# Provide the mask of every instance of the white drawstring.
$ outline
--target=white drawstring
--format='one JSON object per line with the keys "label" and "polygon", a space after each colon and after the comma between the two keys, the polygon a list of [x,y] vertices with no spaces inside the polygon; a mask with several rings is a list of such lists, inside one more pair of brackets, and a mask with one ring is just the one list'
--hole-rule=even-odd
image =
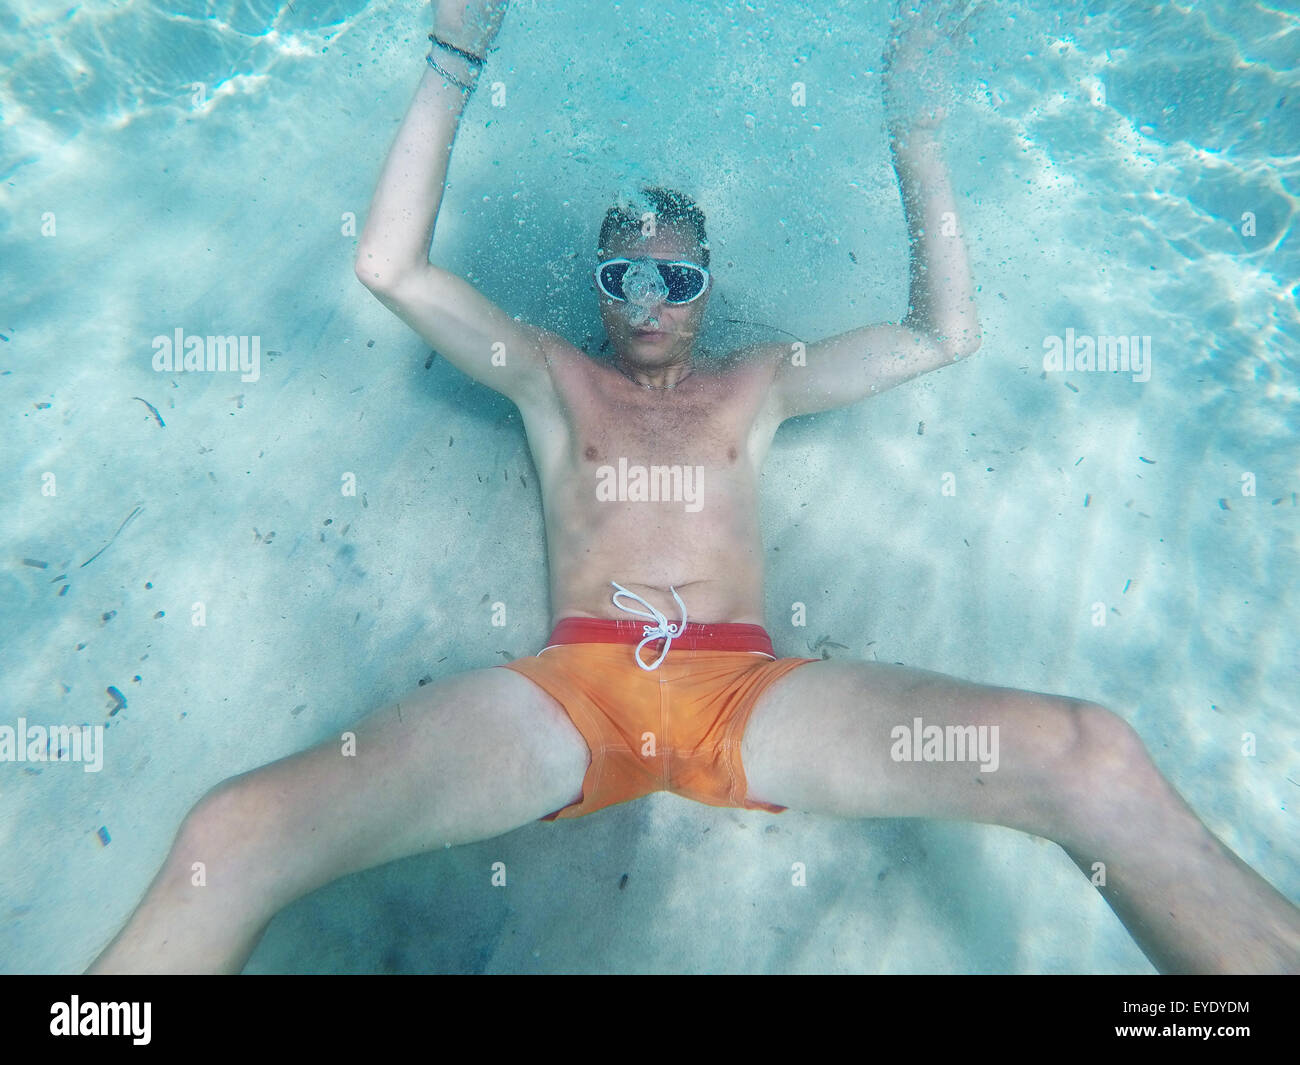
{"label": "white drawstring", "polygon": [[[637,663],[643,670],[652,671],[659,666],[670,649],[672,638],[682,635],[687,621],[687,613],[684,604],[674,588],[669,588],[681,611],[681,623],[668,623],[666,616],[642,598],[624,588],[616,582],[610,582],[617,590],[612,597],[613,604],[619,609],[635,615],[654,619],[657,624],[643,626],[644,637],[637,646],[635,653]],[[652,665],[647,666],[640,658],[641,648],[647,643],[660,638],[665,640],[664,646],[659,656]],[[629,597],[647,608],[649,613],[626,606],[619,602],[620,595]]]}

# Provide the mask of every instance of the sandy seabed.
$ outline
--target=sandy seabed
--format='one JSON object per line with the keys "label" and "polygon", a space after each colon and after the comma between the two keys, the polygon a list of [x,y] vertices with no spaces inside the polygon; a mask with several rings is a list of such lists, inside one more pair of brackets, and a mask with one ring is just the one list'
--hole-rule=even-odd
{"label": "sandy seabed", "polygon": [[[419,73],[424,29],[384,2],[331,26],[303,26],[251,44],[232,29],[163,51],[132,94],[102,88],[133,56],[111,14],[86,10],[63,34],[64,49],[95,57],[87,24],[117,41],[56,119],[7,83],[15,130],[3,185],[7,303],[0,310],[0,492],[0,665],[9,722],[107,724],[104,771],[65,764],[0,766],[0,972],[67,972],[85,967],[133,908],[189,806],[218,781],[323,740],[431,678],[535,652],[547,632],[546,573],[538,484],[514,407],[435,358],[354,281],[349,214],[361,220],[384,153]],[[986,337],[977,356],[862,405],[786,425],[763,475],[769,628],[781,654],[803,654],[824,635],[836,656],[898,661],[983,682],[1092,698],[1132,721],[1164,771],[1216,834],[1294,900],[1300,893],[1294,810],[1300,773],[1296,632],[1296,317],[1282,300],[1290,246],[1255,254],[1230,230],[1241,201],[1258,205],[1263,248],[1289,215],[1282,184],[1257,177],[1271,145],[1246,141],[1208,177],[1184,130],[1141,132],[1147,102],[1137,87],[1102,108],[1071,89],[1095,76],[1106,25],[1030,70],[1007,68],[1017,43],[998,22],[977,72],[998,95],[973,95],[950,121],[948,156],[965,209]],[[1149,972],[1149,965],[1087,882],[1055,845],[998,828],[918,821],[857,822],[712,809],[662,794],[579,821],[530,825],[499,839],[409,859],[335,883],[282,912],[249,963],[248,971]],[[474,99],[462,126],[434,254],[512,312],[588,344],[598,328],[587,270],[602,207],[622,183],[649,176],[694,192],[711,216],[717,281],[712,346],[755,340],[768,325],[813,339],[903,312],[906,245],[870,68],[884,24],[836,29],[799,69],[814,102],[796,114],[763,85],[786,79],[803,30],[783,24],[766,40],[724,29],[692,71],[627,79],[618,63],[667,64],[668,44],[560,60],[536,42],[577,32],[579,13],[519,6],[488,72],[508,87],[508,107]],[[1066,331],[1152,336],[1153,378],[1042,374],[1043,339]],[[152,339],[176,330],[261,337],[260,376],[156,373]],[[38,19],[11,46],[39,71],[59,66]],[[173,88],[204,73],[213,87],[201,107]],[[685,35],[710,8],[666,4]],[[789,624],[794,602],[807,604],[807,627]],[[490,623],[496,601],[509,606],[504,629]]]}

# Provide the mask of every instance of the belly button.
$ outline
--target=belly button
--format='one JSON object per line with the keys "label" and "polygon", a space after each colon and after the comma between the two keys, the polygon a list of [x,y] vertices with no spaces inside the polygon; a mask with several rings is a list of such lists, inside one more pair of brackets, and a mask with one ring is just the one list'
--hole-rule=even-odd
{"label": "belly button", "polygon": [[735,462],[738,456],[737,450],[734,446],[730,448],[728,453],[730,461]]}
{"label": "belly button", "polygon": [[594,461],[597,459],[598,455],[597,449],[592,445],[588,445],[585,449],[584,456],[587,460]]}

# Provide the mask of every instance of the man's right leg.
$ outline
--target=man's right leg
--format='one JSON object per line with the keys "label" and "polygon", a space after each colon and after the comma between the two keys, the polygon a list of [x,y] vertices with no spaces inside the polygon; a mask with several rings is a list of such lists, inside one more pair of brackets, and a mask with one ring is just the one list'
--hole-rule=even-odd
{"label": "man's right leg", "polygon": [[[342,876],[444,845],[466,843],[501,835],[578,800],[589,756],[586,743],[557,702],[525,677],[506,669],[492,668],[454,676],[419,689],[408,698],[368,716],[355,727],[355,755],[347,755],[339,738],[217,785],[187,816],[164,864],[132,918],[91,967],[90,972],[239,972],[275,913],[298,898]],[[204,866],[206,886],[194,886],[196,862]]]}

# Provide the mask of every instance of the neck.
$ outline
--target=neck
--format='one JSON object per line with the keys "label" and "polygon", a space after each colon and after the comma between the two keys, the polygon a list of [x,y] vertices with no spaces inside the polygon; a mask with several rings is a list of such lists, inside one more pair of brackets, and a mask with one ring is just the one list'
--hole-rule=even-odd
{"label": "neck", "polygon": [[689,359],[661,367],[649,369],[632,365],[619,356],[614,363],[621,373],[636,384],[644,388],[659,390],[672,390],[692,374],[693,367]]}

